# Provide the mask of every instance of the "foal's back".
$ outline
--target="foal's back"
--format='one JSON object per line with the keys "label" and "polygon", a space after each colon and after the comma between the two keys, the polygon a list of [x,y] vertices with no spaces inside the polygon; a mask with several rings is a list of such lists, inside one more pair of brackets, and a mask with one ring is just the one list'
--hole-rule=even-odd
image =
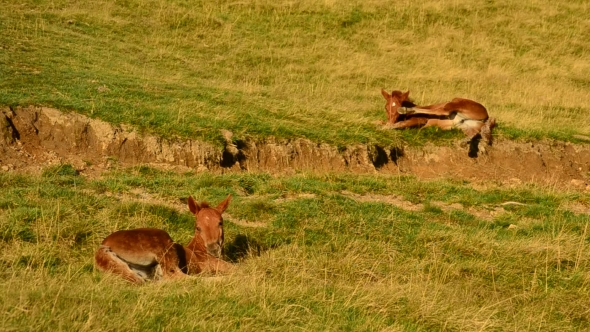
{"label": "foal's back", "polygon": [[187,273],[187,261],[185,248],[174,242],[168,233],[159,229],[141,228],[130,230],[123,230],[112,233],[104,239],[97,252],[95,258],[98,268],[104,271],[111,271],[132,282],[141,283],[147,280],[158,280],[164,278],[180,277]]}
{"label": "foal's back", "polygon": [[174,242],[168,233],[164,230],[149,228],[138,228],[140,229],[122,230],[112,233],[103,240],[102,245],[107,246],[113,251],[122,259],[133,264],[146,265],[152,264],[158,261],[174,246]]}

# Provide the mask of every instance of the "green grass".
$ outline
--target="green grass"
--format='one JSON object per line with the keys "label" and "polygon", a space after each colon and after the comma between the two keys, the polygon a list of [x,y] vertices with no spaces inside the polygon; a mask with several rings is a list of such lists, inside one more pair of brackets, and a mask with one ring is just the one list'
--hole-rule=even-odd
{"label": "green grass", "polygon": [[[399,132],[378,130],[373,121],[386,119],[380,89],[410,89],[415,100],[421,104],[440,102],[458,96],[475,99],[483,103],[500,122],[499,137],[535,139],[547,137],[571,141],[574,134],[589,134],[590,66],[586,60],[590,50],[587,28],[590,11],[585,1],[553,1],[549,7],[544,1],[408,1],[391,3],[380,1],[208,1],[98,1],[1,1],[0,30],[0,104],[17,105],[40,104],[78,112],[114,123],[125,123],[166,136],[174,135],[221,142],[220,129],[232,130],[238,139],[247,136],[305,137],[315,141],[339,145],[362,143],[397,144],[400,140],[416,144],[439,139],[439,133],[428,135],[414,130]],[[457,139],[460,133],[442,138]]]}
{"label": "green grass", "polygon": [[[422,182],[410,177],[338,174],[275,176],[263,173],[225,174],[174,174],[143,166],[88,179],[68,164],[45,169],[40,176],[0,173],[0,331],[73,330],[77,331],[298,330],[480,331],[589,330],[590,300],[588,194],[527,185],[507,187],[492,182],[477,186],[465,181]],[[378,130],[373,121],[386,119],[380,89],[409,89],[418,104],[436,103],[458,96],[480,100],[499,121],[497,136],[512,139],[554,139],[576,141],[575,134],[590,135],[589,3],[582,1],[395,1],[186,1],[178,0],[78,1],[0,1],[0,105],[43,105],[80,113],[116,124],[125,123],[165,137],[176,136],[222,142],[221,129],[232,130],[235,138],[275,136],[281,138],[302,137],[339,146],[360,143],[389,145],[455,141],[463,134],[432,129],[397,131]],[[237,264],[234,274],[136,286],[95,270],[92,256],[100,241],[112,231],[138,227],[165,228],[179,243],[186,243],[195,229],[186,205],[188,194],[216,204],[229,193],[235,196],[227,212],[225,256]],[[501,206],[510,201],[526,204]]]}
{"label": "green grass", "polygon": [[[0,316],[0,330],[128,330],[184,331],[193,329],[216,330],[394,330],[415,331],[438,330],[583,330],[589,329],[589,216],[573,212],[573,204],[588,206],[588,195],[572,192],[555,192],[549,188],[523,186],[506,189],[492,185],[476,190],[468,182],[421,182],[409,177],[298,174],[291,176],[273,176],[266,174],[217,175],[174,174],[141,167],[112,173],[93,180],[51,169],[41,178],[10,174],[0,174]],[[93,252],[104,236],[117,229],[155,227],[166,229],[178,242],[187,243],[194,229],[192,218],[183,201],[189,195],[216,203],[230,193],[234,194],[226,224],[226,256],[236,261],[236,272],[223,277],[198,277],[190,280],[135,286],[93,269]],[[402,196],[424,208],[411,211],[386,202],[387,198]],[[509,200],[527,204],[505,207],[503,212],[485,219],[473,211],[491,211]],[[443,206],[460,203],[464,209],[448,209]],[[265,227],[246,227],[247,222],[257,222]]]}

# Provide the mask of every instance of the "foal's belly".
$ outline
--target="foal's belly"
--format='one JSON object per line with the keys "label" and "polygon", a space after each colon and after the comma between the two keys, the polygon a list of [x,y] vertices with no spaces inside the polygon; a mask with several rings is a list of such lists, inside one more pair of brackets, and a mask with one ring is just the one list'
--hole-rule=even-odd
{"label": "foal's belly", "polygon": [[474,120],[466,117],[462,114],[460,113],[454,113],[450,118],[452,119],[453,123],[453,127],[463,129],[480,129],[483,124],[483,122],[478,120]]}

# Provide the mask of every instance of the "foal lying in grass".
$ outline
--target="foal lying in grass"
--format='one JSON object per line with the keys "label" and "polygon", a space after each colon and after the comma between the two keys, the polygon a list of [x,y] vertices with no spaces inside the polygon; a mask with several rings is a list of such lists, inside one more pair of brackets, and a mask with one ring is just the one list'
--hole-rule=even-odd
{"label": "foal lying in grass", "polygon": [[449,102],[442,103],[425,106],[419,106],[410,101],[409,96],[409,92],[394,91],[390,94],[382,89],[382,95],[387,101],[385,107],[387,114],[387,125],[392,128],[397,129],[402,129],[412,127],[423,127],[436,126],[444,130],[449,130],[455,128],[461,129],[467,137],[467,141],[470,141],[479,134],[484,141],[491,145],[492,137],[492,130],[495,125],[495,119],[489,116],[485,107],[479,103],[472,100],[461,98],[455,98]]}
{"label": "foal lying in grass", "polygon": [[197,274],[203,272],[225,272],[231,268],[231,264],[220,259],[224,239],[222,214],[228,206],[232,196],[228,194],[228,197],[216,207],[212,209],[205,201],[199,205],[191,196],[188,200],[189,209],[196,216],[195,235],[186,247],[174,242],[168,233],[159,229],[144,228],[118,231],[111,234],[104,239],[95,256],[96,265],[100,270],[115,273],[134,283],[142,283],[149,280],[154,280],[182,278],[190,274]]}

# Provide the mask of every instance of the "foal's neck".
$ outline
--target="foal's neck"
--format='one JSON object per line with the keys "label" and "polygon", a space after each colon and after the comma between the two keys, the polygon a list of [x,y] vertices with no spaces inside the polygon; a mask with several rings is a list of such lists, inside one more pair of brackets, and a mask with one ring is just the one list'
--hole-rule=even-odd
{"label": "foal's neck", "polygon": [[212,256],[208,254],[204,242],[199,234],[196,232],[194,237],[185,248],[185,250],[187,257],[187,262],[188,274],[197,274],[203,272],[211,272],[213,273],[230,271],[231,264],[227,263],[220,259]]}
{"label": "foal's neck", "polygon": [[188,249],[196,254],[196,255],[201,254],[206,254],[207,252],[205,244],[203,240],[200,235],[196,232],[193,238],[186,247]]}

